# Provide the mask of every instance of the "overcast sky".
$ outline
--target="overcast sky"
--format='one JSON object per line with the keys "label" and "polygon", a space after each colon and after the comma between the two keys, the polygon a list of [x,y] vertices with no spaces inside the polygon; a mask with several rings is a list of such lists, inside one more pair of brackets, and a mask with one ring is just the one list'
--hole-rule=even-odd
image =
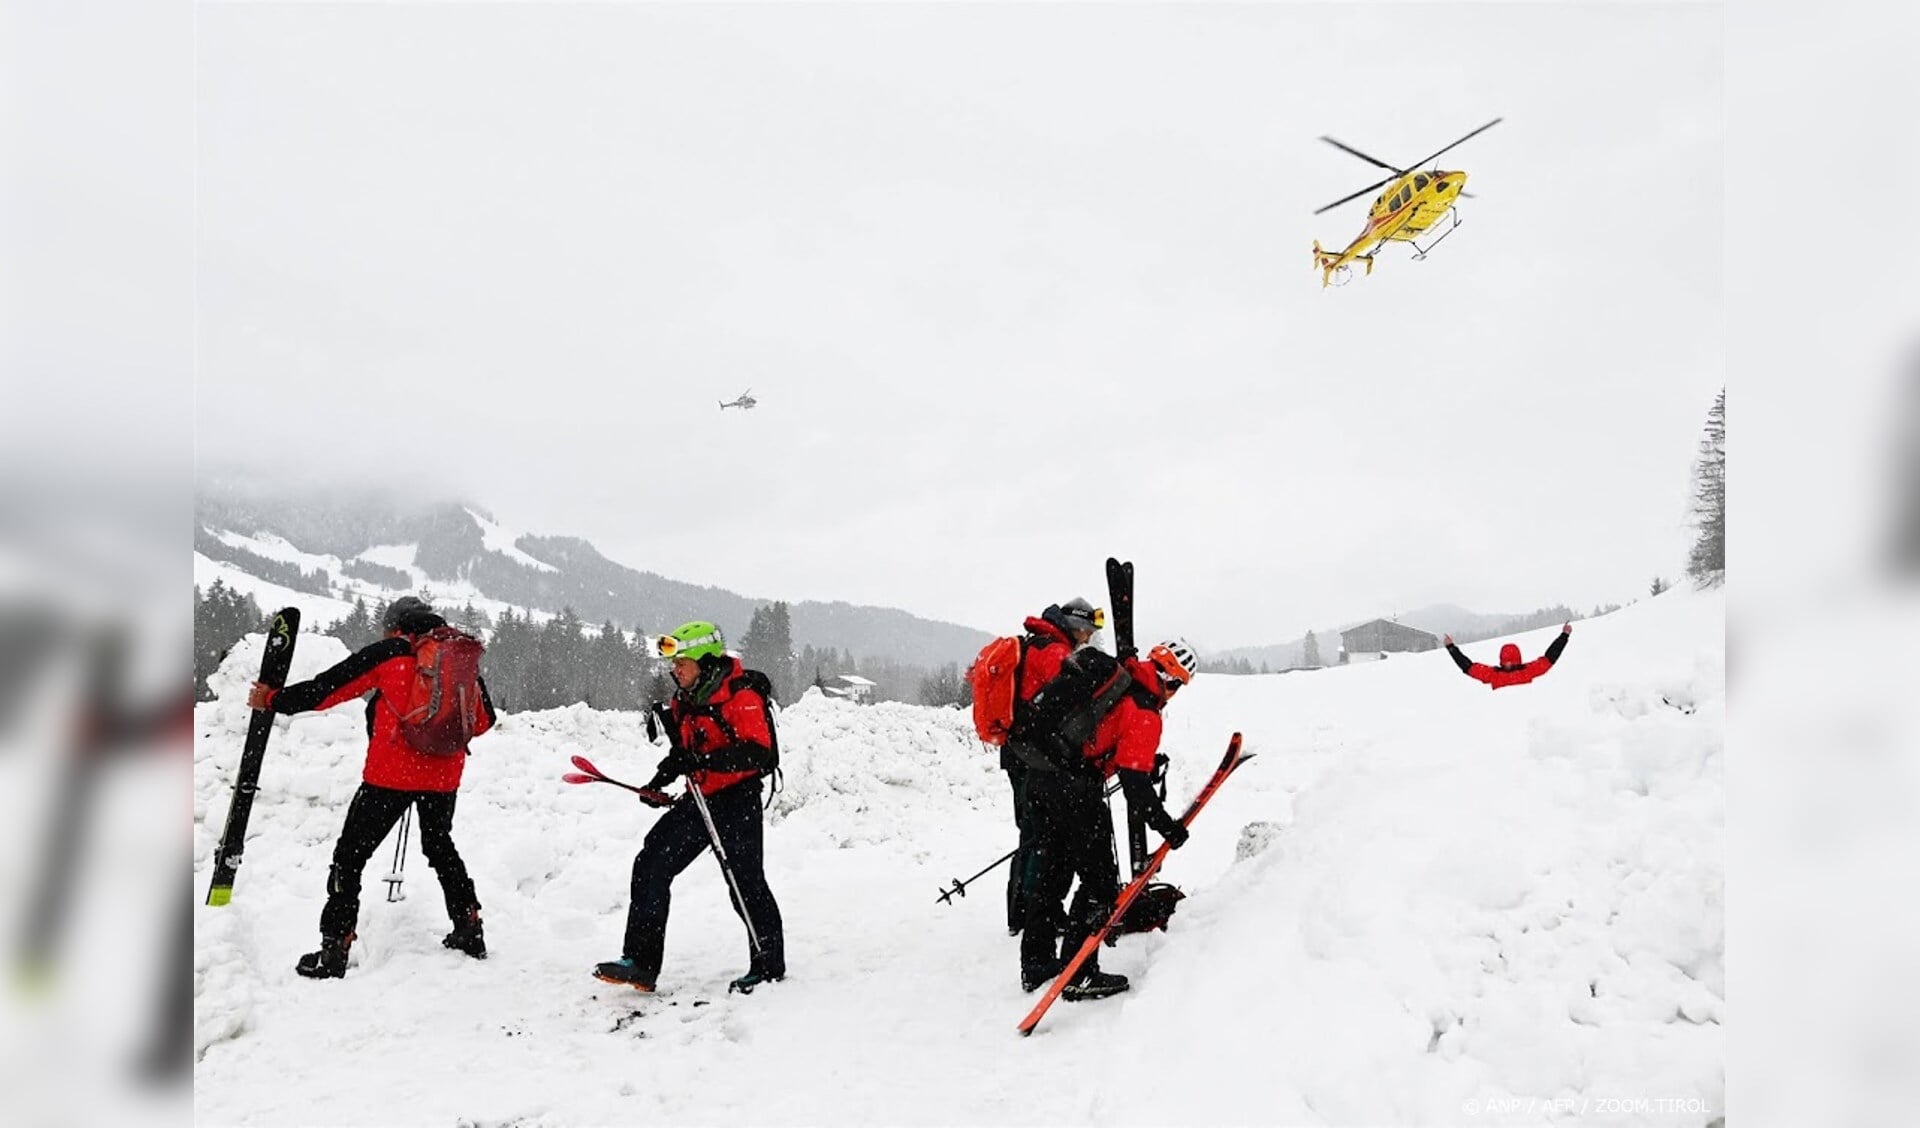
{"label": "overcast sky", "polygon": [[[1184,632],[1205,648],[1262,643],[1441,600],[1491,612],[1628,600],[1684,564],[1691,468],[1705,413],[1723,382],[1721,13],[1711,5],[438,5],[203,5],[198,14],[198,457],[304,479],[377,479],[475,500],[523,531],[584,535],[621,563],[771,599],[845,599],[1001,631],[1045,602],[1099,591],[1107,554],[1137,560],[1142,634]],[[1343,289],[1322,290],[1309,246],[1344,246],[1365,224],[1365,199],[1316,218],[1311,211],[1385,174],[1316,140],[1324,132],[1388,161],[1411,162],[1497,115],[1507,120],[1441,160],[1471,175],[1462,226],[1424,263],[1399,246]],[[263,421],[275,412],[301,421],[267,450]],[[750,386],[761,405],[750,413],[716,407]],[[422,421],[472,446],[450,457]]]}

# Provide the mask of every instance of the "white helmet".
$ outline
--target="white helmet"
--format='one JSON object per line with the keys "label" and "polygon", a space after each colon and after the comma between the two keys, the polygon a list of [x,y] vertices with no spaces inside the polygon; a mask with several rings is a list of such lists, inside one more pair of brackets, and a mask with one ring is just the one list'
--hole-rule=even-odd
{"label": "white helmet", "polygon": [[1187,684],[1198,671],[1198,661],[1196,651],[1184,639],[1176,637],[1153,646],[1146,657],[1170,679],[1182,684]]}

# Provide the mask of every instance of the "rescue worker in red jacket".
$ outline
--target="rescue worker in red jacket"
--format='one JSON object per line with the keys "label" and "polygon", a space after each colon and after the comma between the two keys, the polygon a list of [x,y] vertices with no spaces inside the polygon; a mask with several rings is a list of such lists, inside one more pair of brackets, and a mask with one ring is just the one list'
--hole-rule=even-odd
{"label": "rescue worker in red jacket", "polygon": [[[411,595],[398,598],[382,615],[386,637],[363,648],[313,678],[277,690],[256,681],[247,701],[251,707],[288,715],[327,709],[370,694],[366,707],[369,744],[361,784],[350,803],[328,876],[327,898],[320,917],[321,948],[299,959],[295,971],[308,978],[339,978],[345,975],[349,950],[355,936],[363,871],[370,858],[410,804],[417,810],[421,851],[438,876],[453,929],[442,943],[477,959],[487,956],[476,890],[451,836],[454,811],[467,753],[434,756],[414,750],[401,736],[398,712],[392,702],[405,701],[415,673],[414,640],[447,623],[423,601]],[[481,705],[489,726],[497,718],[483,679],[479,681]]]}
{"label": "rescue worker in red jacket", "polygon": [[1500,665],[1493,667],[1470,661],[1454,643],[1450,634],[1443,637],[1445,648],[1462,672],[1494,689],[1529,683],[1543,675],[1555,664],[1567,645],[1571,632],[1571,625],[1569,621],[1540,658],[1522,663],[1522,652],[1517,644],[1505,643],[1500,650]]}
{"label": "rescue worker in red jacket", "polygon": [[1050,724],[1058,718],[1039,716],[1029,707],[1039,692],[1058,676],[1069,656],[1087,643],[1105,624],[1105,610],[1093,607],[1086,599],[1077,597],[1060,604],[1050,605],[1038,616],[1024,619],[1023,654],[1018,682],[1014,727],[1000,753],[1001,769],[1008,774],[1019,841],[1010,866],[1007,894],[1008,934],[1019,935],[1025,919],[1025,891],[1031,879],[1029,868],[1031,838],[1026,799],[1028,765],[1037,747],[1050,739]]}
{"label": "rescue worker in red jacket", "polygon": [[[1187,828],[1167,812],[1150,782],[1162,733],[1161,710],[1197,670],[1197,656],[1185,641],[1173,640],[1152,647],[1144,660],[1127,654],[1118,663],[1128,677],[1122,694],[1102,716],[1069,770],[1035,772],[1029,783],[1030,818],[1035,828],[1033,870],[1036,877],[1029,894],[1021,948],[1022,987],[1029,992],[1053,979],[1112,912],[1119,888],[1111,815],[1105,801],[1105,780],[1118,774],[1128,805],[1175,850],[1188,840]],[[1127,977],[1100,971],[1097,951],[1061,992],[1069,1001],[1106,997],[1129,989]],[[1075,877],[1080,881],[1070,910],[1063,903]]]}
{"label": "rescue worker in red jacket", "polygon": [[[763,871],[763,775],[770,771],[776,741],[768,709],[770,689],[763,676],[744,670],[739,659],[728,655],[718,626],[695,620],[656,640],[656,654],[671,659],[676,691],[669,706],[675,746],[644,790],[642,800],[667,809],[646,836],[633,865],[630,908],[621,958],[596,965],[594,974],[602,980],[653,992],[662,964],[672,881],[713,844],[691,790],[703,797],[732,878],[733,907],[749,928],[750,971],[732,982],[731,988],[749,992],[762,982],[783,979],[786,973],[782,916]],[[660,790],[684,774],[689,792],[671,800]]]}

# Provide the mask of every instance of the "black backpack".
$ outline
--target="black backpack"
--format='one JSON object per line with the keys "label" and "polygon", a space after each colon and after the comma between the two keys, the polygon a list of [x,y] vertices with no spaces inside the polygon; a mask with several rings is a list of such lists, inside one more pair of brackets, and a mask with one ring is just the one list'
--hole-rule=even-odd
{"label": "black backpack", "polygon": [[1090,764],[1081,753],[1103,718],[1135,684],[1118,660],[1095,647],[1083,647],[1068,658],[1058,675],[1035,694],[1016,730],[1023,744],[1043,753],[1053,768],[1069,770],[1081,769]]}

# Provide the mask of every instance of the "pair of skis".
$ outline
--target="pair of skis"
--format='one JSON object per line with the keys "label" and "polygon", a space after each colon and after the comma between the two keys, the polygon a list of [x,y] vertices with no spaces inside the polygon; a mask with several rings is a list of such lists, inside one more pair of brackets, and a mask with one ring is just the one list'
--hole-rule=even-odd
{"label": "pair of skis", "polygon": [[[1133,603],[1134,593],[1134,568],[1132,562],[1123,562],[1111,557],[1106,560],[1106,573],[1113,625],[1116,657],[1127,658],[1135,648]],[[1145,816],[1127,805],[1127,828],[1131,874],[1138,877],[1148,861]]]}

